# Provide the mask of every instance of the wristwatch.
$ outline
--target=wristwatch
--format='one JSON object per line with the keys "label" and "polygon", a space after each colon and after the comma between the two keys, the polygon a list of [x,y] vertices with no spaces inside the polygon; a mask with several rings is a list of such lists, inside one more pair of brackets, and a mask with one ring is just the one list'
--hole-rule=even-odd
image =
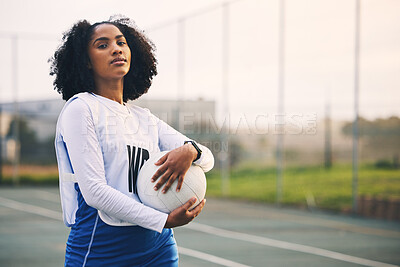
{"label": "wristwatch", "polygon": [[200,158],[202,153],[202,151],[194,141],[185,141],[184,144],[189,143],[191,143],[196,150],[197,152],[197,156],[195,160],[192,162],[194,162]]}

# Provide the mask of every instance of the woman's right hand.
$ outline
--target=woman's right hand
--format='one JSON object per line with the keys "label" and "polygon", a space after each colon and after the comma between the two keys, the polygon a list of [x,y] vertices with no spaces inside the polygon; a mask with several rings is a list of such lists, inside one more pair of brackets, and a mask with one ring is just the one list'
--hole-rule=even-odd
{"label": "woman's right hand", "polygon": [[192,205],[196,202],[196,198],[192,197],[191,199],[181,206],[172,211],[168,216],[166,223],[164,227],[165,228],[172,228],[184,225],[189,223],[190,222],[200,213],[204,206],[206,201],[205,199],[198,204],[194,209],[190,210],[189,210]]}

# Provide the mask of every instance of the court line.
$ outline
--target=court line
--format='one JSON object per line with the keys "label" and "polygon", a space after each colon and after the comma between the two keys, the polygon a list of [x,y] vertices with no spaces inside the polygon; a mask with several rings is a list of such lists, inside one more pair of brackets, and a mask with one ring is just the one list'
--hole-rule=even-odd
{"label": "court line", "polygon": [[[32,205],[5,198],[0,197],[0,205],[16,210],[34,214],[53,219],[60,221],[62,221],[62,213],[58,212],[37,206]],[[178,246],[178,250],[181,254],[201,259],[201,260],[210,262],[224,266],[229,267],[249,267],[251,266],[241,264],[236,262],[232,261],[219,257],[209,254]]]}
{"label": "court line", "polygon": [[0,198],[0,205],[13,209],[23,211],[29,213],[40,215],[45,217],[57,220],[62,221],[62,213],[58,212],[44,208],[20,202],[5,198],[1,197]]}
{"label": "court line", "polygon": [[307,217],[299,215],[286,214],[280,213],[274,215],[269,214],[270,217],[274,216],[275,218],[284,219],[290,221],[307,225],[314,225],[320,227],[325,227],[351,232],[364,234],[369,235],[373,235],[392,238],[400,238],[400,232],[392,230],[380,229],[369,227],[356,225],[349,223],[334,221],[328,219],[316,218],[311,219]]}
{"label": "court line", "polygon": [[61,204],[59,195],[54,193],[49,192],[42,190],[32,190],[37,198],[48,201]]}
{"label": "court line", "polygon": [[[288,214],[280,212],[268,211],[268,218],[276,218],[283,219],[290,221],[295,221],[295,222],[307,225],[313,225],[321,227],[326,227],[339,230],[352,232],[364,234],[369,235],[375,235],[384,237],[395,238],[400,238],[400,232],[392,230],[380,229],[369,227],[354,225],[353,224],[335,221],[333,222],[327,219],[319,218],[313,218],[312,220],[307,217],[300,215]],[[47,191],[34,189],[33,191],[36,198],[56,203],[60,203],[60,199],[59,194],[48,192]],[[243,214],[238,214],[238,216],[243,216]]]}
{"label": "court line", "polygon": [[385,263],[352,256],[345,254],[332,251],[310,246],[293,243],[247,234],[232,231],[203,224],[193,222],[183,227],[193,230],[205,233],[227,238],[254,243],[267,246],[283,249],[315,255],[329,258],[342,261],[373,267],[398,267],[395,265]]}
{"label": "court line", "polygon": [[219,257],[209,254],[190,249],[179,246],[178,247],[179,254],[181,254],[197,258],[224,266],[231,267],[250,267],[249,265],[245,265]]}
{"label": "court line", "polygon": [[[203,224],[193,222],[183,227],[193,230],[227,238],[239,240],[263,245],[310,254],[334,259],[347,262],[373,267],[397,267],[399,266],[366,259],[353,256],[310,246],[293,243],[247,234],[232,231]],[[57,220],[62,221],[61,213],[37,206],[24,203],[1,197],[0,198],[0,205],[22,211],[39,215]],[[202,259],[207,260],[207,257]]]}
{"label": "court line", "polygon": [[[340,221],[322,218],[317,218],[313,217],[311,218],[307,215],[301,215],[289,214],[281,210],[277,211],[271,208],[260,210],[259,205],[255,206],[250,206],[246,205],[245,207],[249,214],[245,214],[240,210],[231,209],[226,212],[230,215],[243,217],[244,216],[252,217],[254,212],[266,219],[270,219],[285,220],[303,224],[306,225],[314,225],[320,227],[326,227],[339,230],[363,234],[368,235],[373,235],[392,238],[400,238],[400,232],[395,230],[382,229],[378,229],[373,227],[369,227],[365,226],[355,225],[351,223],[340,222]],[[225,205],[221,201],[218,205]]]}

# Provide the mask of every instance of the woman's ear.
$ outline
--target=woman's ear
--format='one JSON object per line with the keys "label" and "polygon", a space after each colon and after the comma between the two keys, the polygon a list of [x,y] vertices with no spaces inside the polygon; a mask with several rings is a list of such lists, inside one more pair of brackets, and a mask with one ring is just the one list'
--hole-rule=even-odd
{"label": "woman's ear", "polygon": [[92,66],[90,61],[88,61],[87,66],[88,69],[92,69]]}

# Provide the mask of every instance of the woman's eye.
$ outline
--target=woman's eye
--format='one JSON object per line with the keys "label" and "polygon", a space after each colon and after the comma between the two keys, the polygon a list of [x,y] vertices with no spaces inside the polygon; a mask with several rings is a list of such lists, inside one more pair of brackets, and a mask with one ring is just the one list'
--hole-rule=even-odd
{"label": "woman's eye", "polygon": [[98,46],[98,48],[103,49],[107,47],[107,44],[102,44]]}
{"label": "woman's eye", "polygon": [[118,44],[119,45],[125,45],[127,43],[123,41],[119,41]]}

